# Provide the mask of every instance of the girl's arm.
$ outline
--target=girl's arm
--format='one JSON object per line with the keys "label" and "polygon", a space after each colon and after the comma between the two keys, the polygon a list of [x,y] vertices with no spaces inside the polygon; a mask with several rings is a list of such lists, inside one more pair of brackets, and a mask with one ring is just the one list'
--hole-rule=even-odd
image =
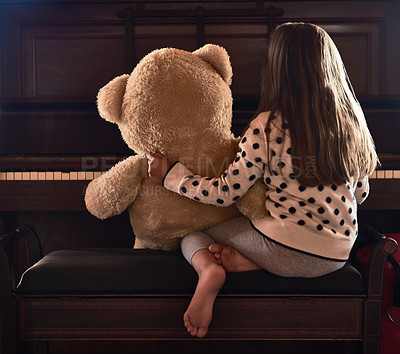
{"label": "girl's arm", "polygon": [[197,201],[218,206],[228,206],[232,204],[248,191],[248,189],[264,174],[264,165],[267,159],[265,134],[263,126],[255,120],[239,143],[240,150],[236,156],[236,158],[228,167],[224,174],[219,177],[212,178],[195,175],[179,162],[169,165],[161,154],[151,154],[149,157],[149,176],[154,180],[162,183],[165,188]]}
{"label": "girl's arm", "polygon": [[359,180],[356,185],[355,193],[355,197],[358,204],[359,204],[363,203],[368,196],[369,194],[369,179],[367,176],[362,179]]}

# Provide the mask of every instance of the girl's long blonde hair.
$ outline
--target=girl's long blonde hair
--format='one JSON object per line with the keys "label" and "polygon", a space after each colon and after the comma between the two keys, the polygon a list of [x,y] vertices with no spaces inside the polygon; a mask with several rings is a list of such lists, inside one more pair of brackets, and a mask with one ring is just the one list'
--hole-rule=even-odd
{"label": "girl's long blonde hair", "polygon": [[[303,186],[311,186],[334,183],[339,184],[349,181],[352,176],[366,176],[371,174],[377,166],[378,160],[373,140],[371,136],[361,107],[356,98],[338,50],[329,35],[321,28],[313,24],[301,23],[286,23],[277,27],[270,36],[266,59],[263,69],[261,98],[257,113],[270,110],[272,118],[275,114],[280,114],[284,122],[288,125],[291,137],[292,159],[293,166],[303,172],[297,175],[297,179]],[[315,164],[314,173],[310,177],[308,163],[311,159]]]}

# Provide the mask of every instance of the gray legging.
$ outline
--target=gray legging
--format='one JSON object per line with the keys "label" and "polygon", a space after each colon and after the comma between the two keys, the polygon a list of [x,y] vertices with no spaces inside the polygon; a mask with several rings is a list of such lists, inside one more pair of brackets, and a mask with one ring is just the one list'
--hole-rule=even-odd
{"label": "gray legging", "polygon": [[262,236],[252,227],[248,218],[242,216],[225,221],[222,223],[201,231],[191,233],[187,235],[182,239],[181,244],[182,253],[190,264],[193,255],[200,249],[208,248],[209,245],[216,243],[227,246],[231,246],[261,267],[270,272],[277,275],[287,277],[302,277],[309,278],[321,276],[337,270],[343,267],[346,262],[328,260],[296,251],[280,245]]}

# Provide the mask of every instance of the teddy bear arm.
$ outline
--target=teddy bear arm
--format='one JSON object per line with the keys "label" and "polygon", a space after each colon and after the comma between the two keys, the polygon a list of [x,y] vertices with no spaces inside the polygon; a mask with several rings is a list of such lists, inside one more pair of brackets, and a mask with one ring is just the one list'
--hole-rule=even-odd
{"label": "teddy bear arm", "polygon": [[97,178],[90,182],[86,189],[85,198],[85,203],[89,212],[100,219],[105,219],[120,214],[126,210],[131,203],[133,203],[141,187],[143,177],[147,176],[147,161],[144,157],[132,156],[120,162],[112,168]]}

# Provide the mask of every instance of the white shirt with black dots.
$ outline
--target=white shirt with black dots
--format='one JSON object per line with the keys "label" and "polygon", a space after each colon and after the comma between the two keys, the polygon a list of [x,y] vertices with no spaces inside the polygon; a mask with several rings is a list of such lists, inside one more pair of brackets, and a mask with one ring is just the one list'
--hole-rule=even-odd
{"label": "white shirt with black dots", "polygon": [[[367,197],[369,192],[369,182],[367,176],[360,181],[357,176],[347,183],[340,185],[336,184],[312,187],[302,187],[296,179],[297,172],[292,163],[291,148],[291,140],[286,124],[278,117],[271,121],[269,132],[266,131],[270,113],[264,112],[254,119],[238,145],[240,149],[235,159],[221,176],[214,178],[197,176],[178,162],[174,163],[164,177],[163,184],[165,188],[197,201],[218,206],[228,206],[238,200],[260,177],[268,188],[266,199],[266,214],[264,219],[252,220],[252,225],[261,235],[290,248],[310,254],[329,259],[341,261],[347,260],[357,235],[357,203],[361,204]],[[307,173],[313,174],[316,167],[316,159],[311,155],[307,160]]]}

